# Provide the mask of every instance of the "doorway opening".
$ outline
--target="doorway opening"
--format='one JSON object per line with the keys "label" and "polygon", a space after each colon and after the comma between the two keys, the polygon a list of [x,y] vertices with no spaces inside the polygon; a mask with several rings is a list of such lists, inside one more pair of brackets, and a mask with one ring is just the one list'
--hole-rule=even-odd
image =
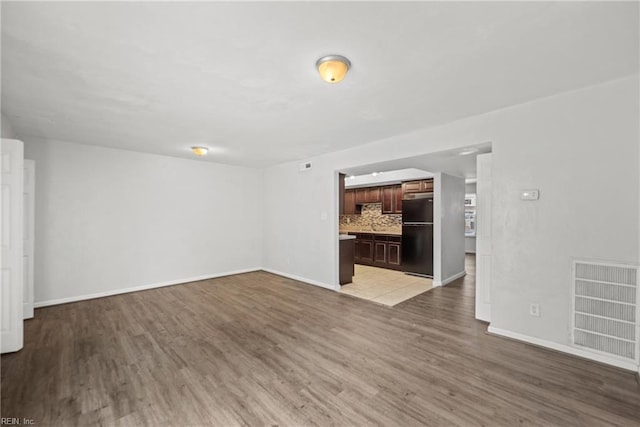
{"label": "doorway opening", "polygon": [[[465,275],[469,261],[476,259],[465,254],[474,252],[465,233],[467,222],[465,203],[469,188],[466,181],[473,184],[476,177],[476,155],[491,152],[491,143],[486,143],[457,149],[349,168],[340,171],[340,188],[338,192],[340,248],[340,292],[388,306],[393,306],[439,286],[445,285]],[[349,274],[349,260],[344,260],[343,252],[353,257],[353,263]]]}

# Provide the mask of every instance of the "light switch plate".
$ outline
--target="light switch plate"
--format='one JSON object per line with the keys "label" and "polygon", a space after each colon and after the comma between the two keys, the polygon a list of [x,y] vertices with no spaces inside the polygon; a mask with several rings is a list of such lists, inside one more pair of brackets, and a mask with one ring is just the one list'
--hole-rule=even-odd
{"label": "light switch plate", "polygon": [[522,190],[520,196],[521,200],[530,200],[528,201],[534,200],[538,200],[539,198],[539,190],[537,189],[529,189],[527,190]]}

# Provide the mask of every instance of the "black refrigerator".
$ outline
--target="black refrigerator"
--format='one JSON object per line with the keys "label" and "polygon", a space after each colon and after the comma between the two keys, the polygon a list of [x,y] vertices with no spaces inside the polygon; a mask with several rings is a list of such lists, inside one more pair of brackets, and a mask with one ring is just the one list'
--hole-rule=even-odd
{"label": "black refrigerator", "polygon": [[433,193],[420,193],[407,195],[412,198],[403,199],[402,204],[402,270],[406,273],[420,275],[433,278]]}

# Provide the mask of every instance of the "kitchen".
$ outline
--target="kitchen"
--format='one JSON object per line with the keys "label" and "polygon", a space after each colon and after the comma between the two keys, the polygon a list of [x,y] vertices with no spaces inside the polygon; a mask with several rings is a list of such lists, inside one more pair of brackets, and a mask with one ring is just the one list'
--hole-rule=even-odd
{"label": "kitchen", "polygon": [[[402,171],[376,172],[360,177],[340,175],[339,207],[340,211],[340,276],[341,292],[391,306],[431,289],[433,285],[434,234],[433,230],[434,184],[433,174],[424,171],[407,169]],[[408,177],[412,180],[397,180]]]}
{"label": "kitchen", "polygon": [[[359,165],[337,171],[338,225],[339,284],[341,292],[386,305],[392,306],[433,288],[445,285],[465,275],[465,256],[467,240],[473,239],[467,228],[472,225],[475,234],[475,211],[472,224],[468,221],[470,207],[465,205],[471,182],[475,188],[478,156],[491,152],[491,142],[485,142],[461,148],[373,164]],[[473,256],[469,261],[476,263]]]}

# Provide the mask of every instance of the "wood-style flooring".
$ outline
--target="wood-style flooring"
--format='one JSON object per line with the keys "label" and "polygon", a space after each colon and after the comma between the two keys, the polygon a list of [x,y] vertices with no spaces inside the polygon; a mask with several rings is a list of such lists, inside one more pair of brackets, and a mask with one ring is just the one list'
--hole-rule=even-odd
{"label": "wood-style flooring", "polygon": [[351,283],[341,286],[340,292],[388,306],[394,306],[400,303],[416,296],[433,288],[432,279],[412,275],[408,275],[400,271],[357,264],[355,264],[355,273]]}
{"label": "wood-style flooring", "polygon": [[474,320],[474,278],[472,263],[465,278],[420,295],[394,307],[387,307],[263,272],[258,272],[39,309],[34,319],[25,322],[25,348],[20,352],[2,356],[2,417],[27,417],[40,426],[189,426],[355,426],[484,425],[488,426],[547,425],[567,426],[640,425],[640,387],[633,373],[486,334],[486,324]]}

